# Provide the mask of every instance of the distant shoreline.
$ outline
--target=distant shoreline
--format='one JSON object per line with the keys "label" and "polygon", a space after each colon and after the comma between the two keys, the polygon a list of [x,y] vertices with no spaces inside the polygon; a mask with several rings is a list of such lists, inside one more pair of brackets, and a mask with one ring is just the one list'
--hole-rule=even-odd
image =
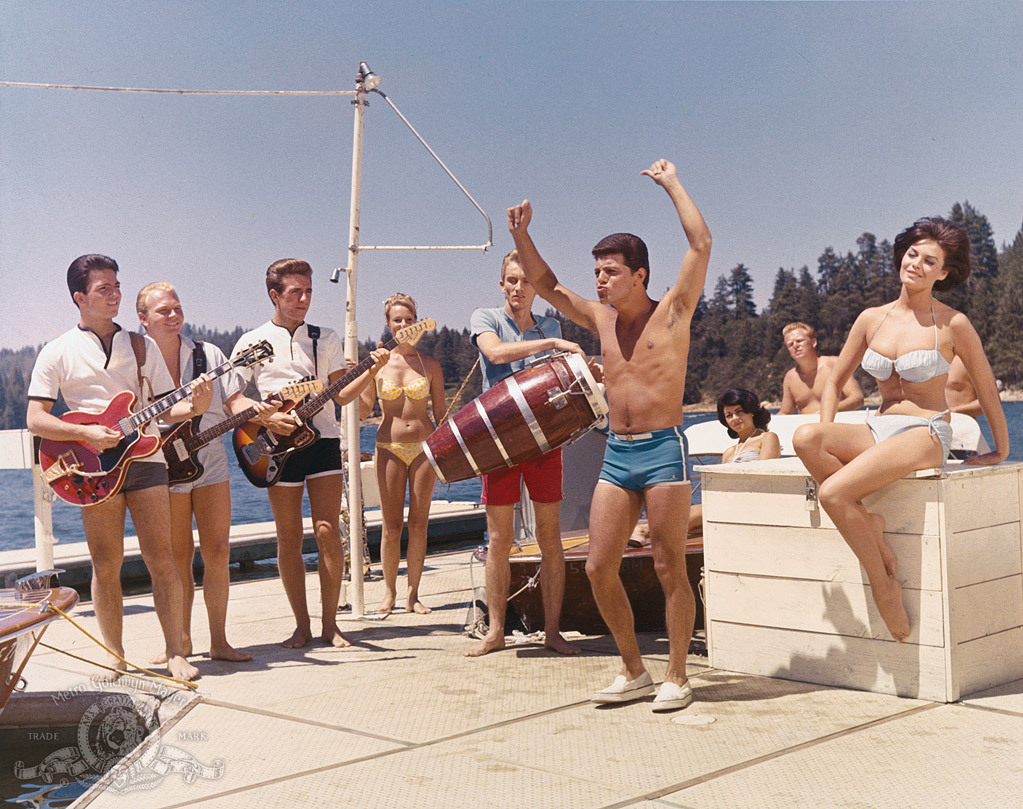
{"label": "distant shoreline", "polygon": [[[716,402],[706,401],[684,406],[684,412],[691,413],[716,412]],[[1018,402],[1023,401],[1023,389],[1008,389],[1000,392],[1000,399],[1003,403],[1008,402]],[[864,407],[877,407],[881,401],[877,394],[865,397],[864,402]],[[781,401],[766,401],[762,403],[770,410],[778,410],[781,405]]]}

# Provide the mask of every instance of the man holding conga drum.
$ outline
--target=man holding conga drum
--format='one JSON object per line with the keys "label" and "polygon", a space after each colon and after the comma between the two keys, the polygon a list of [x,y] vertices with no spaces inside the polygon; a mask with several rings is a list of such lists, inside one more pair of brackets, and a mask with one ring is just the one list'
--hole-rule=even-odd
{"label": "man holding conga drum", "polygon": [[[541,551],[540,583],[545,619],[545,646],[561,654],[578,654],[581,650],[560,635],[560,615],[565,584],[565,564],[560,532],[560,503],[562,499],[562,451],[558,448],[540,457],[483,476],[482,501],[486,509],[488,537],[486,579],[489,625],[486,636],[466,652],[465,656],[476,657],[505,648],[505,611],[510,585],[509,555],[514,538],[514,507],[520,498],[520,480],[525,482],[534,509],[537,541]],[[531,307],[536,294],[518,261],[518,252],[514,250],[503,259],[500,284],[505,300],[503,308],[478,308],[471,317],[470,327],[472,339],[480,353],[484,391],[526,367],[529,359],[547,352],[574,352],[587,359],[579,345],[561,338],[560,322],[555,319],[531,314]]]}
{"label": "man holding conga drum", "polygon": [[633,234],[612,234],[594,247],[597,300],[588,300],[563,286],[539,254],[527,230],[532,213],[528,200],[508,210],[508,223],[526,276],[540,295],[576,323],[599,334],[611,430],[590,513],[590,550],[586,569],[599,610],[614,637],[624,663],[613,683],[592,696],[595,703],[622,703],[641,698],[654,692],[654,684],[643,664],[634,630],[632,610],[618,572],[623,554],[642,507],[646,507],[655,566],[666,600],[666,623],[670,646],[669,665],[652,710],[667,711],[686,707],[694,698],[686,675],[686,657],[694,625],[695,600],[686,575],[685,546],[691,491],[687,478],[682,429],[682,404],[692,317],[704,286],[712,239],[704,219],[677,178],[675,165],[660,159],[642,173],[652,178],[670,197],[690,245],[676,280],[660,301],[653,301],[646,292],[650,273],[646,245]]}

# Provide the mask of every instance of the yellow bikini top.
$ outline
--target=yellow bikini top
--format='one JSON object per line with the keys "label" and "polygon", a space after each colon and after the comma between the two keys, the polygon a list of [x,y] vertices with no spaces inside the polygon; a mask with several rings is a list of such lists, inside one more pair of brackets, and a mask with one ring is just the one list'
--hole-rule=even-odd
{"label": "yellow bikini top", "polygon": [[378,375],[376,382],[377,391],[380,399],[389,401],[398,399],[403,395],[410,399],[417,400],[425,399],[430,394],[430,385],[428,377],[420,377],[408,385],[400,386],[393,382]]}

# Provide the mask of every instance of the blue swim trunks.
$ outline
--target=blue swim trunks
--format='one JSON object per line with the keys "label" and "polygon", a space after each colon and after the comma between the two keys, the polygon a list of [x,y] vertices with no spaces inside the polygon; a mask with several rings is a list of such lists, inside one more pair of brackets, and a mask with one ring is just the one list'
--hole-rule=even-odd
{"label": "blue swim trunks", "polygon": [[687,444],[681,426],[644,433],[627,435],[609,432],[603,463],[599,478],[621,488],[634,491],[642,491],[654,485],[677,485],[688,484],[686,465]]}

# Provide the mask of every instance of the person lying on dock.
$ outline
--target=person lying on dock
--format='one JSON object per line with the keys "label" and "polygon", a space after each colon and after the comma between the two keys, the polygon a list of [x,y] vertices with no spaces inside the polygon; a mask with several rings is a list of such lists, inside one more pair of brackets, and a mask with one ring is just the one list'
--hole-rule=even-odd
{"label": "person lying on dock", "polygon": [[[815,329],[804,322],[792,322],[782,329],[784,343],[796,365],[785,374],[783,381],[783,398],[779,414],[810,414],[819,413],[821,408],[821,397],[826,383],[834,368],[837,358],[832,356],[821,356],[817,354],[817,337]],[[863,404],[862,390],[854,376],[850,376],[843,386],[838,411],[850,411],[859,409]]]}
{"label": "person lying on dock", "polygon": [[632,610],[619,574],[623,552],[645,504],[655,564],[666,601],[666,622],[670,651],[666,677],[653,704],[654,711],[684,709],[694,698],[686,674],[686,659],[695,621],[695,599],[686,574],[685,547],[691,492],[686,470],[682,406],[692,318],[703,289],[711,248],[711,234],[703,218],[679,180],[674,164],[661,159],[642,172],[667,192],[690,244],[674,284],[659,302],[651,299],[647,291],[650,274],[647,246],[634,234],[612,234],[593,247],[597,300],[586,299],[562,285],[537,250],[527,230],[533,213],[528,200],[508,210],[508,223],[527,279],[541,296],[576,323],[599,334],[609,411],[610,429],[603,465],[590,510],[590,551],[586,568],[599,611],[613,634],[623,664],[612,685],[595,693],[591,699],[597,703],[623,703],[654,693],[652,677],[645,669],[635,634]]}
{"label": "person lying on dock", "polygon": [[[391,352],[387,363],[376,376],[376,384],[366,386],[360,395],[360,410],[363,417],[370,415],[375,400],[379,397],[383,419],[377,429],[374,462],[381,502],[382,531],[380,553],[386,594],[372,617],[386,617],[393,610],[397,595],[397,578],[401,555],[401,538],[405,516],[406,490],[408,495],[407,597],[405,611],[425,615],[432,611],[419,599],[419,587],[425,562],[430,507],[437,476],[422,449],[423,443],[435,429],[435,422],[444,417],[445,399],[443,374],[438,360],[417,350],[413,344],[401,343]],[[409,296],[397,292],[384,302],[385,325],[392,335],[416,322],[416,302]]]}
{"label": "person lying on dock", "polygon": [[[226,639],[226,621],[229,586],[231,499],[227,453],[222,440],[213,440],[198,450],[197,461],[203,471],[197,479],[170,484],[171,539],[175,564],[183,587],[183,654],[192,655],[191,618],[195,587],[193,565],[195,549],[192,528],[194,514],[203,562],[203,593],[210,629],[210,658],[232,662],[250,661],[253,655],[236,650]],[[135,310],[147,334],[156,342],[175,387],[199,377],[204,370],[224,364],[227,358],[217,346],[208,342],[197,343],[180,334],[184,321],[183,310],[175,288],[167,282],[159,281],[145,285],[138,293]],[[212,401],[195,430],[209,428],[226,420],[228,402],[240,395],[245,385],[238,373],[229,372],[213,381]],[[261,404],[263,411],[272,412],[275,406]],[[161,656],[151,662],[162,663],[166,659]]]}
{"label": "person lying on dock", "polygon": [[[139,406],[148,401],[142,390],[164,394],[176,389],[153,339],[136,335],[143,343],[137,355],[131,335],[115,322],[121,300],[117,262],[107,256],[91,254],[75,258],[67,272],[67,285],[79,313],[79,325],[45,346],[37,357],[28,390],[27,428],[37,436],[59,442],[81,442],[101,452],[119,445],[125,434],[99,423],[74,425],[50,413],[60,393],[70,409],[101,413],[115,396],[124,391],[137,392]],[[199,672],[186,658],[183,646],[183,595],[172,552],[167,466],[160,452],[130,463],[119,491],[102,501],[82,508],[82,520],[93,568],[91,595],[104,644],[118,656],[109,655],[109,667],[115,672],[94,679],[110,682],[125,671],[123,639],[123,600],[120,575],[124,549],[125,510],[131,513],[143,557],[152,580],[154,603],[165,641],[165,658],[169,675],[180,680],[192,680]],[[212,384],[202,375],[191,383],[191,397],[175,404],[163,417],[168,422],[182,421],[206,411],[212,397]]]}
{"label": "person lying on dock", "polygon": [[[316,440],[287,454],[280,477],[267,489],[276,527],[280,575],[297,627],[282,646],[300,649],[312,640],[311,621],[307,603],[305,565],[302,556],[304,533],[302,509],[303,491],[308,492],[314,535],[317,543],[322,625],[320,637],[324,643],[340,648],[352,645],[339,630],[336,621],[344,564],[339,525],[342,496],[342,463],[339,428],[331,399],[306,422],[301,424],[293,409],[285,408],[255,419],[277,436],[289,437],[311,430]],[[264,339],[274,347],[274,361],[239,371],[244,376],[251,376],[262,399],[278,392],[286,384],[311,375],[328,386],[344,377],[346,369],[341,339],[334,330],[310,325],[304,321],[312,299],[311,266],[303,260],[283,259],[272,263],[266,271],[267,292],[275,310],[272,318],[263,325],[242,335],[234,350],[235,354]],[[387,361],[390,352],[380,348],[371,353],[375,364],[333,396],[341,406],[354,401]],[[229,408],[238,413],[247,405],[237,400]]]}
{"label": "person lying on dock", "polygon": [[[514,508],[521,498],[520,485],[525,482],[535,514],[537,542],[541,551],[540,581],[545,627],[545,646],[560,654],[579,654],[581,649],[563,638],[560,631],[560,617],[565,585],[565,562],[560,529],[560,505],[562,498],[562,453],[560,447],[537,458],[483,476],[482,501],[486,509],[488,544],[485,573],[488,609],[488,633],[478,643],[465,652],[465,656],[476,657],[505,648],[505,607],[509,594],[511,573],[509,559],[514,537]],[[537,292],[527,278],[517,252],[513,250],[503,258],[499,285],[505,300],[503,307],[478,309],[473,312],[470,323],[471,339],[479,349],[484,391],[527,366],[530,359],[552,351],[573,352],[587,359],[579,344],[561,339],[561,323],[553,318],[533,315],[530,311]]]}
{"label": "person lying on dock", "polygon": [[[953,436],[946,397],[946,382],[952,360],[960,358],[976,389],[995,442],[996,450],[967,459],[968,464],[997,464],[1009,453],[1009,435],[995,380],[975,329],[965,315],[932,298],[932,291],[948,291],[965,282],[970,272],[970,241],[964,229],[942,218],[922,218],[901,233],[894,240],[894,266],[898,267],[902,291],[893,303],[867,309],[857,317],[824,390],[820,423],[800,426],[792,437],[795,451],[819,486],[818,500],[861,563],[867,575],[874,601],[891,635],[900,643],[908,638],[912,630],[903,602],[902,586],[897,576],[897,559],[884,540],[884,518],[865,509],[863,498],[914,471],[942,466],[949,454]],[[876,379],[882,399],[880,407],[862,424],[834,423],[839,391],[858,364]]]}
{"label": "person lying on dock", "polygon": [[[738,439],[736,444],[725,449],[721,457],[721,463],[744,463],[760,460],[767,460],[781,457],[781,449],[778,436],[767,429],[772,415],[761,403],[756,394],[748,390],[732,388],[724,392],[717,401],[718,420],[727,430],[729,437]],[[702,533],[702,504],[693,504],[690,509],[689,522],[689,533]]]}

